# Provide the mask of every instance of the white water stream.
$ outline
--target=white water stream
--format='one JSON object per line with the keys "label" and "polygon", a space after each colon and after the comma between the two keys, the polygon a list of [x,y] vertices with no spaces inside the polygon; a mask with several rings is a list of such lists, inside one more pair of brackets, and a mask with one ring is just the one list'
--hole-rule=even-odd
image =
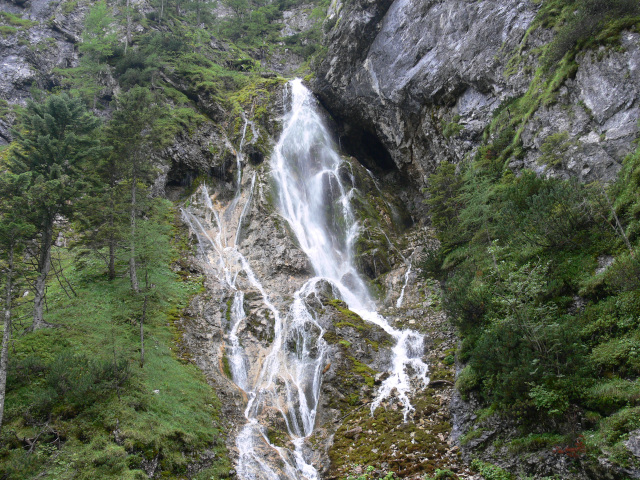
{"label": "white water stream", "polygon": [[[428,383],[428,367],[421,359],[424,349],[422,336],[416,332],[394,328],[379,314],[364,282],[355,268],[353,260],[353,245],[358,236],[359,226],[350,201],[354,192],[353,181],[345,183],[345,163],[335,150],[333,141],[322,121],[313,95],[296,79],[286,89],[286,100],[290,108],[284,120],[284,128],[271,160],[272,173],[275,183],[280,214],[288,223],[298,243],[311,262],[316,276],[308,281],[296,292],[288,311],[280,312],[272,302],[267,292],[238,247],[243,220],[249,209],[256,178],[254,174],[245,202],[240,211],[242,178],[242,147],[249,122],[245,121],[238,157],[237,192],[227,209],[213,204],[206,186],[202,186],[194,202],[202,206],[199,212],[191,208],[183,210],[183,217],[197,237],[202,252],[213,274],[227,291],[230,302],[226,335],[226,354],[233,380],[247,395],[246,422],[239,432],[236,442],[239,455],[237,473],[242,480],[317,479],[318,473],[310,461],[310,448],[304,443],[314,430],[327,345],[322,337],[324,333],[305,300],[314,294],[320,281],[331,283],[335,294],[364,319],[383,329],[396,340],[388,378],[381,384],[371,407],[372,414],[385,399],[395,398],[403,405],[405,422],[412,409],[409,399],[412,379],[424,385]],[[245,311],[245,292],[243,287],[258,292],[264,309],[273,323],[273,338],[262,358],[250,358],[238,335],[247,318]],[[273,412],[277,413],[286,426],[293,449],[272,445],[262,420]],[[405,294],[403,288],[398,304]],[[250,368],[261,360],[259,367]],[[235,233],[228,231],[235,225]]]}

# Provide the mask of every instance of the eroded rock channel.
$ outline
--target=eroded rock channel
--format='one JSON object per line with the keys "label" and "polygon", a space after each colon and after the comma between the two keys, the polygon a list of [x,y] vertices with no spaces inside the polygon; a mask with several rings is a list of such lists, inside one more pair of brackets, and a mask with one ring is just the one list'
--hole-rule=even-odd
{"label": "eroded rock channel", "polygon": [[430,240],[430,232],[412,218],[403,201],[391,192],[390,182],[397,188],[402,177],[391,174],[382,182],[354,158],[340,155],[311,93],[298,80],[286,84],[282,133],[269,161],[254,167],[242,156],[252,124],[246,120],[237,155],[234,193],[219,199],[202,183],[183,206],[183,217],[197,246],[196,265],[204,275],[206,291],[192,302],[193,317],[185,326],[185,337],[198,362],[221,391],[232,433],[229,440],[238,478],[332,478],[360,470],[366,463],[406,476],[428,472],[445,465],[456,468],[456,448],[448,445],[450,426],[446,407],[453,379],[450,359],[455,344],[439,310],[437,287],[417,287],[418,258]]}

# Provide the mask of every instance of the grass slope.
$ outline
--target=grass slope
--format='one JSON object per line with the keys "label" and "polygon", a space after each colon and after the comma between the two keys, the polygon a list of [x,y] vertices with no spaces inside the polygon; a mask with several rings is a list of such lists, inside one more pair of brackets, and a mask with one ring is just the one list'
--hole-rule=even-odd
{"label": "grass slope", "polygon": [[[79,262],[75,252],[58,247],[66,276],[78,295],[69,298],[54,277],[48,287],[48,320],[58,327],[17,336],[11,348],[6,420],[0,441],[0,479],[42,479],[144,479],[156,463],[163,478],[192,478],[205,479],[226,477],[230,468],[224,444],[225,435],[219,419],[219,401],[199,368],[175,356],[174,342],[178,334],[173,323],[192,296],[202,288],[202,279],[186,274],[178,276],[166,262],[157,273],[164,281],[155,287],[162,291],[150,301],[145,329],[145,363],[142,369],[139,364],[140,344],[138,323],[140,302],[131,292],[128,278],[120,277],[108,282],[102,262],[94,258]],[[164,216],[163,240],[167,242],[177,233]],[[172,241],[171,254],[175,263],[179,254],[178,246]],[[26,303],[22,314],[29,316]],[[172,209],[166,201],[167,214]]]}

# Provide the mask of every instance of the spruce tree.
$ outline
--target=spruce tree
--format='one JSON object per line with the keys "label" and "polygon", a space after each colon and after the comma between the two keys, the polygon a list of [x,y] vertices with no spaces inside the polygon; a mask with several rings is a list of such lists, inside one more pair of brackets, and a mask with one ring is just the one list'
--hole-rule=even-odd
{"label": "spruce tree", "polygon": [[9,345],[12,333],[12,316],[14,304],[15,292],[24,279],[24,269],[22,264],[19,260],[25,245],[34,236],[35,228],[25,220],[28,216],[28,197],[25,193],[30,180],[30,172],[19,176],[4,172],[0,178],[0,269],[4,283],[3,308],[3,333],[0,354],[0,429],[3,419],[8,363]]}
{"label": "spruce tree", "polygon": [[31,204],[29,220],[35,227],[37,235],[34,249],[31,253],[34,260],[37,277],[34,284],[34,305],[32,330],[47,326],[43,316],[47,277],[51,268],[51,249],[55,239],[56,220],[71,215],[74,203],[82,193],[85,175],[83,169],[89,166],[87,162],[99,154],[100,148],[94,135],[100,120],[88,112],[80,100],[64,94],[50,96],[42,103],[29,102],[15,133],[16,146],[9,160],[9,171],[18,175],[30,173],[24,192]]}
{"label": "spruce tree", "polygon": [[136,234],[138,217],[144,198],[140,195],[140,191],[144,190],[154,171],[149,155],[158,139],[154,130],[155,122],[159,115],[160,109],[154,102],[153,96],[149,89],[137,86],[127,92],[120,95],[114,101],[115,108],[112,119],[107,129],[107,140],[112,149],[114,168],[118,169],[123,180],[129,189],[129,270],[132,288],[137,294],[140,290],[137,273]]}

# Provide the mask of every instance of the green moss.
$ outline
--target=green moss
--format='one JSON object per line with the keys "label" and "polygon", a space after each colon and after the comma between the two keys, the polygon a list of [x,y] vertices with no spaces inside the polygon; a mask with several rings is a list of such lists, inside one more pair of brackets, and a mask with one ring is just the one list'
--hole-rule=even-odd
{"label": "green moss", "polygon": [[223,373],[224,373],[227,378],[232,379],[233,379],[232,371],[231,370],[228,357],[224,351],[222,358]]}
{"label": "green moss", "polygon": [[373,388],[374,382],[375,370],[360,362],[353,357],[349,357],[353,365],[352,370],[355,373],[363,377],[366,384]]}
{"label": "green moss", "polygon": [[366,322],[356,313],[348,309],[346,303],[337,299],[330,299],[327,303],[336,309],[339,313],[338,322],[335,323],[336,328],[350,327],[362,331],[366,330],[368,328]]}
{"label": "green moss", "polygon": [[[334,444],[329,452],[331,463],[331,474],[340,477],[346,476],[353,464],[368,465],[379,471],[393,471],[401,478],[425,473],[432,474],[438,469],[447,467],[438,460],[427,462],[416,462],[414,458],[424,456],[431,459],[445,454],[449,447],[439,439],[439,435],[447,436],[452,426],[446,421],[436,423],[429,421],[428,426],[419,429],[415,421],[404,423],[402,411],[382,408],[377,409],[372,417],[367,410],[363,411],[354,405],[351,415],[347,417],[334,436]],[[439,404],[431,395],[426,393],[415,398],[416,420],[439,410]],[[382,464],[388,464],[387,470],[382,468]],[[360,434],[353,433],[362,429]]]}
{"label": "green moss", "polygon": [[0,11],[0,23],[10,26],[22,28],[26,28],[34,26],[39,23],[27,19],[23,19],[19,16],[8,12]]}
{"label": "green moss", "polygon": [[288,443],[289,437],[287,432],[283,432],[279,430],[272,428],[267,428],[267,437],[270,443],[275,446],[280,447],[285,447],[289,446]]}

